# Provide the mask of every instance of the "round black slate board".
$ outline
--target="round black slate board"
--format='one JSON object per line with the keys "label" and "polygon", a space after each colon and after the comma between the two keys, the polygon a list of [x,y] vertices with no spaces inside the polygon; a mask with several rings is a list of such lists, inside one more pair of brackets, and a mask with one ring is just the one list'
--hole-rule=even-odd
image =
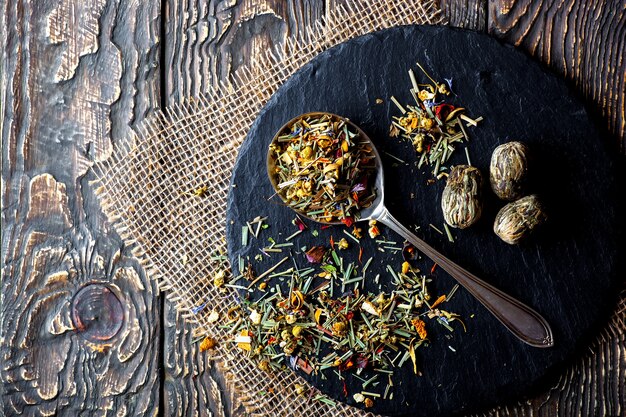
{"label": "round black slate board", "polygon": [[[238,256],[249,256],[259,273],[283,257],[281,253],[257,263],[253,258],[271,235],[278,243],[294,231],[292,212],[278,203],[278,199],[267,200],[273,193],[265,172],[266,148],[279,127],[294,116],[311,111],[328,111],[350,118],[372,137],[383,156],[386,179],[386,198],[391,212],[406,224],[421,224],[420,235],[452,259],[484,279],[532,306],[552,324],[556,346],[549,349],[531,348],[515,338],[462,288],[445,308],[462,314],[469,329],[465,333],[458,325],[452,334],[438,325],[429,326],[432,344],[419,352],[423,377],[414,376],[409,362],[394,377],[393,400],[375,400],[374,413],[440,416],[474,410],[521,396],[556,372],[573,353],[590,340],[614,304],[618,268],[619,236],[623,228],[618,226],[617,185],[614,164],[603,147],[604,141],[589,118],[582,104],[569,92],[563,81],[549,74],[523,54],[486,36],[472,32],[439,27],[412,26],[395,28],[357,38],[322,53],[294,75],[273,96],[254,123],[240,151],[232,179],[227,218],[227,240],[231,262],[237,274]],[[550,221],[538,235],[522,246],[510,246],[500,241],[490,230],[496,211],[503,205],[486,187],[486,209],[479,224],[469,230],[453,231],[456,241],[453,245],[427,225],[442,226],[443,219],[439,208],[443,181],[427,186],[428,170],[416,170],[416,156],[409,143],[387,137],[391,116],[399,113],[389,99],[393,94],[402,103],[411,103],[408,69],[413,67],[419,80],[424,78],[415,65],[416,60],[438,78],[453,78],[454,101],[468,109],[471,116],[485,118],[478,128],[469,129],[471,162],[481,169],[487,179],[490,154],[498,144],[512,140],[526,141],[534,155],[532,191],[539,194],[548,207]],[[352,393],[361,391],[361,381],[347,377],[348,397],[344,395],[342,384],[331,371],[325,380],[315,374],[306,378],[332,398],[353,404]],[[401,256],[377,252],[374,242],[363,238],[364,259],[374,255],[371,277],[380,272],[383,291],[390,278],[384,270],[387,263],[399,269]],[[319,225],[308,224],[312,228],[295,239],[296,248],[327,242],[329,237],[342,238],[342,227],[320,230]],[[241,225],[258,215],[269,215],[270,227],[245,247],[241,247]],[[455,282],[442,271],[436,271],[431,292],[436,295],[448,292]],[[301,267],[305,265],[304,256],[294,247],[294,257]],[[465,155],[458,151],[451,163],[465,163]],[[378,386],[367,389],[382,393],[387,383],[383,378]],[[397,235],[385,229],[383,235],[402,244]],[[356,259],[358,250],[354,248],[346,255],[346,261]],[[428,272],[433,263],[425,258],[419,265]],[[365,288],[376,293],[380,288],[370,280]],[[408,164],[399,164],[384,152],[403,158]],[[312,237],[310,230],[319,230],[319,237]],[[242,294],[255,299],[259,294]]]}

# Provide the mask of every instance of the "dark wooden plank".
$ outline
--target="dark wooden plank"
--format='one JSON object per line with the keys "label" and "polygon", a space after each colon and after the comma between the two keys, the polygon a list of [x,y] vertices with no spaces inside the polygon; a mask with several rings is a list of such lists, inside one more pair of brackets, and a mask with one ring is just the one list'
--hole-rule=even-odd
{"label": "dark wooden plank", "polygon": [[164,364],[163,399],[164,403],[163,416],[205,416],[222,417],[245,414],[242,406],[234,396],[215,361],[211,361],[210,352],[200,352],[198,342],[202,337],[194,334],[191,326],[182,319],[173,306],[171,302],[165,300],[163,313],[164,351]]}
{"label": "dark wooden plank", "polygon": [[578,92],[582,95],[613,137],[612,144],[626,152],[626,112],[625,105],[626,77],[624,77],[626,53],[626,0],[587,1],[581,0],[489,0],[489,32],[508,42],[521,47],[556,72],[572,82]]}
{"label": "dark wooden plank", "polygon": [[488,0],[439,0],[439,6],[451,26],[464,28],[484,32],[487,30],[487,10]]}
{"label": "dark wooden plank", "polygon": [[289,1],[267,0],[213,1],[208,4],[204,2],[167,0],[166,5],[165,49],[164,68],[168,68],[166,80],[166,98],[168,104],[185,96],[196,96],[221,81],[228,80],[240,66],[250,62],[261,55],[266,49],[281,45],[288,36],[298,35],[306,25],[321,17],[323,13],[323,2],[314,0],[293,0]]}
{"label": "dark wooden plank", "polygon": [[88,169],[94,162],[108,158],[116,142],[130,133],[132,126],[159,102],[159,3],[109,0],[29,2],[25,1],[1,2],[0,43],[3,52],[0,69],[2,157],[2,276],[0,299],[0,391],[2,415],[44,415],[75,416],[81,414],[156,415],[160,400],[159,356],[160,352],[159,306],[155,287],[104,219],[89,182],[93,178]]}

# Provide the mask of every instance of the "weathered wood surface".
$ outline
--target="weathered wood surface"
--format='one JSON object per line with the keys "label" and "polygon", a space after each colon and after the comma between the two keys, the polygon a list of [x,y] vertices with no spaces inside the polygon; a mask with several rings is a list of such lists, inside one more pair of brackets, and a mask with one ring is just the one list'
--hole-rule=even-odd
{"label": "weathered wood surface", "polygon": [[[0,380],[1,410],[7,415],[71,415],[84,414],[245,416],[218,367],[203,353],[198,352],[193,333],[166,301],[157,296],[155,288],[100,215],[86,171],[93,162],[108,157],[113,146],[152,109],[200,93],[293,34],[306,34],[304,28],[341,4],[343,0],[233,0],[142,2],[104,0],[28,2],[0,2],[1,88],[2,180],[2,278],[0,298]],[[452,25],[488,32],[522,48],[568,79],[610,131],[612,142],[625,148],[624,50],[626,43],[625,1],[541,0],[440,0],[444,13]],[[525,403],[488,412],[489,416],[620,415],[625,412],[626,351],[623,333],[604,331],[604,339],[562,376],[555,386]],[[624,305],[618,317],[624,320]]]}
{"label": "weathered wood surface", "polygon": [[2,52],[0,76],[2,155],[2,277],[0,299],[0,414],[13,415],[157,415],[160,402],[161,310],[155,287],[103,218],[89,182],[91,178],[88,169],[94,162],[108,158],[117,141],[127,135],[149,110],[159,105],[159,48],[160,12],[158,3],[121,0],[54,0],[45,2],[13,1],[0,3],[0,45]]}

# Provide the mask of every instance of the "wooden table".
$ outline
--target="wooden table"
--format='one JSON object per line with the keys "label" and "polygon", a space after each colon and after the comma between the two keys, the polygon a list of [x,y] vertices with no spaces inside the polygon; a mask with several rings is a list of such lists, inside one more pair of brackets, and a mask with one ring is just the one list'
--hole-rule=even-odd
{"label": "wooden table", "polygon": [[[109,158],[112,149],[153,110],[175,102],[181,97],[196,95],[229,75],[267,48],[283,42],[339,5],[342,0],[232,0],[176,1],[87,0],[47,1],[12,0],[0,2],[1,86],[2,181],[2,278],[0,300],[0,391],[4,415],[214,415],[219,416],[244,415],[243,409],[215,364],[199,353],[190,330],[165,300],[101,214],[90,182],[93,178],[88,169],[94,162]],[[625,88],[626,1],[542,0],[441,0],[441,8],[452,25],[486,32],[520,47],[566,78],[607,133],[607,145],[623,155],[626,145]],[[602,329],[600,343],[595,343],[549,390],[539,393],[527,402],[491,411],[491,416],[618,416],[626,412],[625,305],[615,307],[622,330]]]}

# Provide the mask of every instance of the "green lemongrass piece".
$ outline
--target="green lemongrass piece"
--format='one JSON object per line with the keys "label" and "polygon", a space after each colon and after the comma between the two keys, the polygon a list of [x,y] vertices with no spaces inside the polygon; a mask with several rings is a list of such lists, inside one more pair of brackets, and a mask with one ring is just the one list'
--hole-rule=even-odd
{"label": "green lemongrass piece", "polygon": [[449,241],[449,242],[454,243],[454,239],[448,226],[444,221],[443,225],[445,232]]}
{"label": "green lemongrass piece", "polygon": [[326,397],[322,395],[318,395],[313,399],[316,401],[318,401],[334,407],[338,406],[337,405],[337,403]]}
{"label": "green lemongrass piece", "polygon": [[385,151],[382,152],[387,155],[393,159],[401,163],[406,164],[406,161],[403,160]]}
{"label": "green lemongrass piece", "polygon": [[297,230],[299,231],[294,232],[292,235],[289,236],[284,240],[288,241],[292,239],[302,233],[302,230]]}
{"label": "green lemongrass piece", "polygon": [[248,239],[249,229],[247,225],[242,227],[241,242],[242,246],[247,246],[248,242]]}
{"label": "green lemongrass piece", "polygon": [[409,360],[410,355],[409,351],[405,351],[404,355],[403,355],[401,360],[400,361],[398,365],[398,367],[402,367],[404,363],[405,363],[408,358]]}
{"label": "green lemongrass piece", "polygon": [[373,257],[370,257],[366,262],[362,269],[363,275],[365,275],[365,273],[370,265],[373,259]]}
{"label": "green lemongrass piece", "polygon": [[412,69],[409,69],[408,73],[410,78],[413,89],[415,92],[419,91],[419,88],[417,82],[415,78],[415,75]]}
{"label": "green lemongrass piece", "polygon": [[358,276],[351,279],[344,281],[344,284],[347,285],[357,282],[359,282],[363,280],[365,278],[362,276]]}
{"label": "green lemongrass piece", "polygon": [[432,172],[433,176],[437,176],[438,173],[440,168],[441,160],[440,158],[436,160],[436,163],[434,168]]}
{"label": "green lemongrass piece", "polygon": [[282,253],[282,249],[277,248],[267,247],[268,248],[263,248],[262,250],[269,253]]}
{"label": "green lemongrass piece", "polygon": [[420,170],[423,164],[426,160],[426,154],[427,153],[423,152],[417,165],[417,168]]}
{"label": "green lemongrass piece", "polygon": [[450,300],[455,294],[459,287],[459,284],[455,284],[455,286],[454,286],[446,297],[446,302],[449,302]]}
{"label": "green lemongrass piece", "polygon": [[362,388],[364,389],[370,384],[375,381],[378,377],[378,374],[375,375],[367,380],[362,384]]}
{"label": "green lemongrass piece", "polygon": [[360,244],[360,240],[346,230],[345,229],[341,231],[353,240],[358,244]]}
{"label": "green lemongrass piece", "polygon": [[430,227],[439,233],[439,234],[444,235],[444,232],[443,232],[435,226],[433,224],[429,224]]}
{"label": "green lemongrass piece", "polygon": [[406,338],[410,338],[414,336],[410,333],[404,330],[400,329],[394,329],[393,332],[394,333],[398,335],[402,336]]}
{"label": "green lemongrass piece", "polygon": [[302,290],[301,290],[303,294],[307,294],[313,281],[314,276],[309,276],[302,287]]}
{"label": "green lemongrass piece", "polygon": [[454,330],[450,325],[443,320],[442,319],[440,316],[437,320],[438,322],[448,330],[451,332],[455,331]]}
{"label": "green lemongrass piece", "polygon": [[407,113],[403,106],[402,106],[394,96],[391,96],[390,98],[392,102],[396,105],[403,115]]}
{"label": "green lemongrass piece", "polygon": [[391,360],[391,364],[395,366],[395,362],[399,357],[402,353],[402,351],[398,351],[395,357]]}
{"label": "green lemongrass piece", "polygon": [[290,258],[287,256],[280,261],[272,267],[260,275],[249,284],[247,288],[250,288],[263,278],[271,273],[276,269],[282,264],[288,260]]}
{"label": "green lemongrass piece", "polygon": [[275,248],[291,247],[295,244],[292,242],[285,242],[287,243],[273,244],[274,249]]}
{"label": "green lemongrass piece", "polygon": [[243,274],[245,266],[244,265],[244,260],[242,256],[240,254],[238,257],[238,263],[239,273],[242,274]]}
{"label": "green lemongrass piece", "polygon": [[390,274],[391,274],[395,281],[395,282],[399,282],[400,281],[396,273],[391,266],[387,264],[386,267],[386,268]]}

